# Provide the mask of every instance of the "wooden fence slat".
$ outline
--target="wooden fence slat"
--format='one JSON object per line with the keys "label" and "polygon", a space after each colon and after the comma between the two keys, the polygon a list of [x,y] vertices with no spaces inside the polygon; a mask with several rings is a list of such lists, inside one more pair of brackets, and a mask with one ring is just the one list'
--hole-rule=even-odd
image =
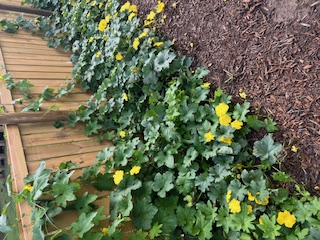
{"label": "wooden fence slat", "polygon": [[31,70],[36,73],[44,72],[53,73],[62,73],[60,74],[66,73],[68,73],[64,75],[71,75],[72,67],[68,66],[55,67],[51,66],[37,66],[35,65],[31,67],[30,66],[20,65],[12,65],[6,64],[6,68],[8,72],[20,72],[22,71],[27,72]]}
{"label": "wooden fence slat", "polygon": [[29,123],[50,122],[54,122],[58,120],[67,120],[71,112],[55,111],[51,111],[47,112],[22,112],[8,113],[4,113],[0,114],[0,125],[9,124]]}
{"label": "wooden fence slat", "polygon": [[60,56],[60,52],[55,49],[50,49],[43,51],[39,52],[39,50],[35,49],[27,49],[19,48],[7,47],[3,47],[2,50],[4,54],[9,53],[13,53],[26,54],[24,53],[31,54],[37,54],[39,55],[40,53],[44,55],[51,56]]}
{"label": "wooden fence slat", "polygon": [[53,78],[60,79],[66,79],[71,77],[71,73],[60,73],[54,72],[56,73],[37,72],[14,72],[13,77],[15,78],[30,79],[28,78],[41,79],[55,79]]}
{"label": "wooden fence slat", "polygon": [[30,60],[24,59],[14,59],[6,58],[5,63],[7,65],[15,65],[34,66],[55,66],[70,67],[72,71],[73,65],[70,61],[62,61],[38,60],[28,59]]}
{"label": "wooden fence slat", "polygon": [[1,39],[1,47],[4,48],[18,48],[29,49],[40,50],[45,51],[45,52],[49,50],[48,46],[42,42],[42,44],[35,44],[25,43],[17,42],[19,43],[11,42],[7,42],[2,40],[4,39]]}
{"label": "wooden fence slat", "polygon": [[35,54],[31,55],[27,53],[8,53],[10,54],[6,54],[5,59],[10,59],[35,60],[45,60],[58,61],[62,61],[70,63],[70,56],[68,56],[61,54],[58,56],[50,56],[38,54]]}

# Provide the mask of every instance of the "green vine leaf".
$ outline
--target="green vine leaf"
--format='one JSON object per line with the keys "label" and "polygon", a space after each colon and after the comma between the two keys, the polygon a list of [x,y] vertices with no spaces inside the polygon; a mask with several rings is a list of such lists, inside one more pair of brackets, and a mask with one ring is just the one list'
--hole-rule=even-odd
{"label": "green vine leaf", "polygon": [[7,233],[11,231],[11,227],[7,225],[7,215],[0,215],[0,232],[5,233]]}
{"label": "green vine leaf", "polygon": [[282,149],[282,148],[281,144],[275,143],[274,142],[274,141],[269,134],[261,140],[254,143],[253,155],[260,158],[262,162],[263,163],[267,165],[271,165],[275,163],[276,161],[276,156]]}
{"label": "green vine leaf", "polygon": [[55,182],[52,186],[52,192],[51,190],[52,195],[56,198],[55,200],[58,206],[66,207],[67,206],[67,202],[71,201],[76,200],[76,197],[74,193],[80,189],[80,184],[75,182],[70,182],[69,184],[69,180],[68,178],[64,178],[58,182]]}
{"label": "green vine leaf", "polygon": [[156,222],[152,227],[149,232],[148,235],[150,239],[156,239],[154,238],[159,237],[162,232],[161,227],[162,229],[162,224],[158,224],[158,222]]}
{"label": "green vine leaf", "polygon": [[154,61],[154,67],[155,71],[160,72],[164,69],[168,69],[170,65],[170,64],[174,59],[176,56],[175,54],[168,49],[162,50],[164,51],[159,52]]}
{"label": "green vine leaf", "polygon": [[152,225],[152,221],[154,217],[158,210],[153,204],[144,198],[145,199],[140,199],[134,202],[133,213],[132,211],[133,217],[133,224],[137,229],[141,229],[147,230],[151,229]]}
{"label": "green vine leaf", "polygon": [[[276,216],[274,215],[270,218],[265,214],[264,214],[259,218],[261,219],[260,224],[256,225],[263,231],[263,237],[267,239],[273,240],[277,238],[276,237],[281,235],[282,234],[278,231],[281,229],[281,226],[276,223]],[[262,220],[262,225],[261,223]]]}
{"label": "green vine leaf", "polygon": [[83,212],[79,217],[77,221],[71,224],[71,231],[73,234],[82,238],[83,236],[86,232],[90,231],[94,225],[92,221],[94,221],[93,220],[97,214],[97,212],[92,212],[87,214]]}
{"label": "green vine leaf", "polygon": [[166,172],[163,174],[157,173],[155,176],[154,181],[152,187],[153,191],[157,193],[159,197],[163,198],[166,197],[166,192],[168,192],[172,189],[174,188],[173,179],[174,177],[172,173],[170,172]]}

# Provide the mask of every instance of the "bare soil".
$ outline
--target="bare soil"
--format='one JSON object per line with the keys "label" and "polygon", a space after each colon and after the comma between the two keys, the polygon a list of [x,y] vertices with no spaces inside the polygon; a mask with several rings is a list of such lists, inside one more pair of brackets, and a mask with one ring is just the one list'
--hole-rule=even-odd
{"label": "bare soil", "polygon": [[[174,46],[177,51],[194,59],[193,67],[203,66],[209,69],[210,73],[206,80],[210,82],[212,91],[219,86],[224,90],[235,97],[235,101],[241,101],[239,94],[240,88],[248,94],[247,98],[252,104],[252,112],[271,117],[278,122],[279,131],[274,134],[277,141],[283,144],[285,160],[282,165],[282,169],[290,173],[299,183],[303,183],[314,194],[320,196],[320,49],[320,3],[316,0],[189,0],[165,0],[166,6],[162,15],[166,16],[165,21],[157,26],[158,34],[167,39],[176,40]],[[156,0],[131,1],[137,5],[142,18],[157,4]],[[296,153],[290,150],[293,145],[299,149]]]}

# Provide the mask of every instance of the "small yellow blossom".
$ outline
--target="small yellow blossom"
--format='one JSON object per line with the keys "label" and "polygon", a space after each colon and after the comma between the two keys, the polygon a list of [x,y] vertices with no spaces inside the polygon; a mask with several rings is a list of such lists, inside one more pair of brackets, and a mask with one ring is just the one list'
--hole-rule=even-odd
{"label": "small yellow blossom", "polygon": [[248,200],[251,201],[255,201],[255,198],[249,191],[247,192],[248,196]]}
{"label": "small yellow blossom", "polygon": [[128,20],[130,21],[137,15],[134,13],[130,13],[129,17],[128,15]]}
{"label": "small yellow blossom", "polygon": [[117,18],[118,14],[118,12],[116,12],[113,16],[113,18]]}
{"label": "small yellow blossom", "polygon": [[138,38],[140,39],[146,36],[149,30],[147,29],[145,29],[139,36]]}
{"label": "small yellow blossom", "polygon": [[156,15],[157,14],[153,11],[149,11],[151,12],[148,14],[146,19],[149,20],[154,20]]}
{"label": "small yellow blossom", "polygon": [[262,225],[264,224],[261,218],[259,218],[259,224]]}
{"label": "small yellow blossom", "polygon": [[216,115],[220,117],[226,114],[229,108],[229,106],[228,105],[224,103],[219,103],[221,104],[217,105],[215,109]]}
{"label": "small yellow blossom", "polygon": [[126,93],[123,93],[123,99],[126,101],[128,101],[128,97]]}
{"label": "small yellow blossom", "polygon": [[228,204],[229,209],[231,213],[239,213],[241,210],[240,201],[234,198],[233,198]]}
{"label": "small yellow blossom", "polygon": [[105,18],[106,23],[108,24],[109,23],[111,19],[111,15],[109,13]]}
{"label": "small yellow blossom", "polygon": [[241,170],[243,168],[243,164],[241,163],[237,163],[236,166],[238,170]]}
{"label": "small yellow blossom", "polygon": [[124,171],[122,170],[117,170],[113,176],[114,182],[117,186],[121,181],[122,180],[124,175]]}
{"label": "small yellow blossom", "polygon": [[223,142],[229,145],[229,147],[232,143],[232,138],[225,138],[223,135],[220,139],[220,142]]}
{"label": "small yellow blossom", "polygon": [[204,134],[205,141],[208,142],[212,142],[210,141],[214,140],[214,136],[211,132],[207,132],[209,133]]}
{"label": "small yellow blossom", "polygon": [[199,87],[206,89],[204,88],[210,88],[210,83],[208,82],[206,82],[204,83]]}
{"label": "small yellow blossom", "polygon": [[104,3],[102,1],[99,5],[99,9],[101,9],[103,7]]}
{"label": "small yellow blossom", "polygon": [[159,47],[163,45],[163,42],[155,42],[154,45],[155,47]]}
{"label": "small yellow blossom", "polygon": [[89,18],[91,14],[90,11],[87,15],[87,18]]}
{"label": "small yellow blossom", "polygon": [[102,228],[100,229],[104,236],[108,234],[108,228]]}
{"label": "small yellow blossom", "polygon": [[136,5],[131,5],[129,8],[129,12],[136,13],[138,12],[137,7]]}
{"label": "small yellow blossom", "polygon": [[144,26],[148,26],[152,24],[154,21],[155,20],[145,20],[144,22]]}
{"label": "small yellow blossom", "polygon": [[244,99],[246,99],[247,95],[242,89],[241,87],[239,90],[239,96]]}
{"label": "small yellow blossom", "polygon": [[220,116],[219,119],[220,125],[225,126],[229,126],[231,121],[232,121],[231,117],[225,114],[225,115]]}
{"label": "small yellow blossom", "polygon": [[257,204],[265,206],[268,205],[269,201],[269,196],[268,196],[264,198],[266,199],[263,201],[263,202],[259,200],[256,198],[255,197],[255,201]]}
{"label": "small yellow blossom", "polygon": [[122,61],[123,57],[121,53],[119,51],[116,56],[116,60],[120,61],[121,59]]}
{"label": "small yellow blossom", "polygon": [[140,43],[139,38],[135,38],[133,43],[133,47],[136,51],[137,50]]}
{"label": "small yellow blossom", "polygon": [[73,0],[71,0],[71,5],[74,6],[75,5],[75,1]]}
{"label": "small yellow blossom", "polygon": [[35,19],[34,22],[36,24],[40,21],[37,19]]}
{"label": "small yellow blossom", "polygon": [[177,7],[177,3],[175,1],[172,5],[173,8],[176,8]]}
{"label": "small yellow blossom", "polygon": [[90,37],[88,41],[90,42],[88,43],[92,43],[94,41],[94,37]]}
{"label": "small yellow blossom", "polygon": [[96,58],[99,58],[101,56],[101,52],[99,50],[96,54]]}
{"label": "small yellow blossom", "polygon": [[24,190],[26,190],[30,192],[33,190],[33,186],[32,186],[28,184],[24,186],[23,189]]}
{"label": "small yellow blossom", "polygon": [[288,211],[286,209],[284,212],[280,212],[279,211],[278,216],[276,221],[281,225],[283,225],[283,224],[288,228],[292,228],[293,226],[296,222],[296,217]]}
{"label": "small yellow blossom", "polygon": [[248,205],[248,209],[247,214],[248,214],[252,213],[253,209],[252,205]]}
{"label": "small yellow blossom", "polygon": [[226,199],[227,203],[229,202],[232,194],[232,191],[230,190],[228,190],[226,195]]}
{"label": "small yellow blossom", "polygon": [[108,38],[106,34],[103,35],[103,40],[106,41],[108,40]]}
{"label": "small yellow blossom", "polygon": [[121,138],[124,138],[126,136],[126,132],[124,131],[120,131],[119,135],[120,135]]}
{"label": "small yellow blossom", "polygon": [[158,1],[158,4],[156,10],[157,13],[161,13],[163,10],[165,6],[164,2]]}
{"label": "small yellow blossom", "polygon": [[298,148],[297,147],[293,145],[291,148],[291,151],[296,153],[298,150]]}
{"label": "small yellow blossom", "polygon": [[91,5],[92,6],[96,6],[96,1],[93,1]]}
{"label": "small yellow blossom", "polygon": [[130,2],[128,1],[123,5],[121,6],[120,11],[121,12],[125,12],[123,11],[129,10],[130,6]]}
{"label": "small yellow blossom", "polygon": [[99,22],[98,29],[100,31],[104,31],[106,29],[107,25],[107,21],[104,19],[103,19]]}
{"label": "small yellow blossom", "polygon": [[234,120],[231,124],[231,127],[235,128],[236,130],[240,130],[243,125],[243,122],[238,120]]}
{"label": "small yellow blossom", "polygon": [[90,1],[91,0],[86,0],[87,5]]}
{"label": "small yellow blossom", "polygon": [[134,166],[130,171],[130,175],[134,175],[139,173],[141,168],[140,166]]}

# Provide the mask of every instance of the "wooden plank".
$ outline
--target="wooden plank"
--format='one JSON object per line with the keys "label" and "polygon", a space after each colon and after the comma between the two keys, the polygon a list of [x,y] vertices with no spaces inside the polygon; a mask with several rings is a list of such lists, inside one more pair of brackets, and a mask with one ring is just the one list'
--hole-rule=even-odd
{"label": "wooden plank", "polygon": [[[62,87],[66,87],[69,82],[64,79],[55,79],[51,78],[53,79],[28,79],[30,83],[38,87],[43,87],[47,86],[52,87],[58,87],[58,88]],[[74,92],[76,93],[81,91],[81,88],[76,86],[75,87],[72,91],[76,91]],[[16,83],[17,82],[21,80],[26,79],[24,78],[15,78],[13,79]]]}
{"label": "wooden plank", "polygon": [[[73,102],[74,103],[78,102],[79,103],[87,102],[90,96],[91,95],[87,95],[80,93],[70,93],[70,94],[63,96],[59,98],[54,98],[47,101],[46,102],[53,104],[57,104],[55,105],[61,104]],[[31,94],[34,94],[34,99],[32,100],[28,100],[24,101],[24,104],[27,105],[33,102],[41,92],[31,91]],[[23,97],[25,96],[21,93],[15,91],[12,94],[13,99],[18,99]],[[43,87],[40,89],[42,90],[45,88]]]}
{"label": "wooden plank", "polygon": [[28,162],[41,160],[45,160],[49,158],[55,158],[65,156],[77,155],[79,154],[93,152],[97,153],[99,151],[103,149],[102,145],[100,144],[95,140],[89,140],[91,141],[86,141],[74,142],[58,144],[50,145],[25,148],[25,152]]}
{"label": "wooden plank", "polygon": [[62,127],[58,129],[53,126],[53,124],[47,123],[38,123],[35,128],[35,125],[31,123],[26,123],[22,124],[19,124],[19,128],[23,136],[31,134],[47,133],[63,131],[65,132],[74,131],[83,131],[84,134],[85,123],[77,123],[75,127],[71,128],[67,127],[67,125],[65,125]]}
{"label": "wooden plank", "polygon": [[13,77],[15,78],[19,78],[26,79],[24,78],[43,79],[50,79],[54,78],[59,79],[64,79],[71,78],[71,73],[57,73],[37,72],[33,72],[29,70],[28,72],[13,72]]}
{"label": "wooden plank", "polygon": [[22,13],[26,13],[35,14],[43,16],[48,16],[52,15],[52,11],[45,10],[32,8],[30,7],[14,5],[10,4],[6,4],[0,3],[0,9]]}
{"label": "wooden plank", "polygon": [[[35,49],[25,49],[21,48],[7,47],[3,47],[2,50],[4,54],[4,55],[8,53],[13,53],[26,54],[32,54],[39,55],[39,50]],[[58,50],[54,49],[52,49],[48,48],[47,50],[43,50],[41,51],[41,55],[54,56],[60,56],[60,52]]]}
{"label": "wooden plank", "polygon": [[38,54],[35,54],[31,55],[27,53],[8,53],[10,54],[6,54],[5,59],[14,59],[31,60],[44,60],[59,61],[70,62],[70,56],[69,56],[62,54],[61,54],[57,56],[50,56]]}
{"label": "wooden plank", "polygon": [[11,58],[13,59],[7,58],[5,60],[5,64],[9,66],[10,65],[15,65],[34,66],[57,66],[73,68],[73,64],[69,61],[58,61],[42,60],[28,59],[30,60],[24,59],[17,59]]}
{"label": "wooden plank", "polygon": [[71,114],[71,112],[55,111],[51,111],[47,112],[22,112],[8,113],[4,113],[0,114],[0,125],[9,124],[29,123],[50,122],[54,122],[60,120],[67,120],[69,115]]}
{"label": "wooden plank", "polygon": [[[59,106],[59,110],[62,111],[71,111],[76,110],[80,105],[84,105],[87,103],[85,102],[43,102],[40,108],[42,112],[43,111],[47,111],[51,109],[53,105]],[[16,104],[15,107],[15,111],[17,112],[21,112],[24,108],[28,106],[28,104]]]}
{"label": "wooden plank", "polygon": [[61,143],[65,143],[81,141],[92,140],[96,140],[96,137],[88,137],[84,135],[84,131],[80,130],[75,130],[71,131],[62,131],[46,133],[42,133],[22,136],[22,140],[24,147],[31,147],[44,145],[48,145]]}
{"label": "wooden plank", "polygon": [[73,68],[70,66],[62,66],[58,67],[52,66],[39,66],[35,65],[31,66],[19,65],[12,65],[6,64],[6,68],[8,72],[19,72],[23,71],[26,72],[30,71],[35,72],[39,72],[58,73],[68,73],[65,75],[71,75],[71,72]]}
{"label": "wooden plank", "polygon": [[34,49],[43,50],[45,51],[49,49],[55,49],[53,48],[49,48],[46,44],[46,42],[42,41],[42,44],[36,44],[16,42],[3,41],[2,37],[1,40],[0,38],[1,42],[0,44],[2,48],[15,48],[30,49]]}
{"label": "wooden plank", "polygon": [[19,43],[23,44],[42,45],[42,46],[46,45],[46,41],[43,39],[38,39],[40,38],[34,39],[36,38],[27,39],[11,37],[6,35],[0,34],[0,37],[1,43]]}

